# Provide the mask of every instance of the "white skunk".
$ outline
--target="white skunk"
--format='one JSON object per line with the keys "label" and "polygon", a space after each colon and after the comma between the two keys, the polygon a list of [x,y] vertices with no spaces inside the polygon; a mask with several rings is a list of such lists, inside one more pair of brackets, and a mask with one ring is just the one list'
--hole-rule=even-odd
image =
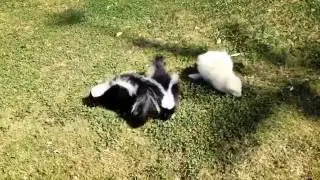
{"label": "white skunk", "polygon": [[197,67],[198,73],[194,74],[188,74],[189,78],[194,79],[199,79],[201,78],[210,83],[217,90],[225,93],[229,93],[239,98],[242,94],[242,84],[240,78],[236,76],[233,70],[233,62],[230,55],[225,51],[209,51],[205,53],[198,56],[197,61]]}
{"label": "white skunk", "polygon": [[103,106],[111,110],[118,111],[126,120],[131,121],[130,124],[135,127],[143,125],[149,117],[158,118],[162,120],[168,120],[172,115],[175,112],[178,101],[179,87],[178,88],[179,76],[176,74],[169,75],[165,68],[164,58],[161,56],[157,56],[149,70],[148,77],[137,73],[127,73],[116,76],[113,79],[97,85],[92,88],[90,94],[90,101],[99,106]]}

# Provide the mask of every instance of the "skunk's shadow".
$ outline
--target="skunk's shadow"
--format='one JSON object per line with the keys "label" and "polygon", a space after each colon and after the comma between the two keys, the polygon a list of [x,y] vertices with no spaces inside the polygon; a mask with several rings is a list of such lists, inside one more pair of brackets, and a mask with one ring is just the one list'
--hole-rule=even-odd
{"label": "skunk's shadow", "polygon": [[176,55],[184,56],[188,56],[195,57],[207,51],[207,47],[203,46],[195,45],[184,46],[180,46],[176,44],[167,43],[163,43],[155,41],[154,41],[140,37],[141,38],[133,39],[132,42],[134,46],[145,48],[151,48],[156,49],[159,51],[165,51],[170,52]]}
{"label": "skunk's shadow", "polygon": [[[311,87],[310,83],[314,81],[305,81],[293,80],[293,81],[288,83],[281,89],[280,94],[280,95],[282,102],[293,105],[301,109],[304,114],[314,118],[317,119],[320,117],[320,97],[319,93],[316,92],[316,89]],[[316,82],[320,82],[320,81],[316,80],[315,81]]]}
{"label": "skunk's shadow", "polygon": [[[100,98],[94,98],[90,95],[87,96],[82,98],[82,104],[86,106],[91,108],[98,107],[108,110],[112,111],[115,113],[129,125],[130,127],[135,128],[141,127],[145,124],[147,120],[145,121],[139,121],[131,117],[128,110],[131,104],[133,103],[134,99],[117,99],[117,96],[114,96],[115,92],[120,93],[128,93],[123,91],[123,89],[115,87],[107,91],[110,94],[106,94]],[[127,96],[122,96],[125,97],[129,97]],[[127,102],[125,103],[122,102]]]}

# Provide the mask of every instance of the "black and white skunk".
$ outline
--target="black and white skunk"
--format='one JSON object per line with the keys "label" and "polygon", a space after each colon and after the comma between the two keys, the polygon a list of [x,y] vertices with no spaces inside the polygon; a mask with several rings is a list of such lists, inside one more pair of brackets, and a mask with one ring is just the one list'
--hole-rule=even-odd
{"label": "black and white skunk", "polygon": [[90,101],[95,105],[102,106],[108,109],[116,111],[130,123],[130,125],[135,127],[143,125],[149,118],[152,118],[164,120],[168,120],[176,110],[178,102],[179,88],[178,84],[179,80],[179,76],[176,74],[169,75],[165,68],[164,58],[158,55],[155,59],[146,76],[136,73],[127,73],[119,75],[110,80],[95,86],[91,89],[89,97]]}

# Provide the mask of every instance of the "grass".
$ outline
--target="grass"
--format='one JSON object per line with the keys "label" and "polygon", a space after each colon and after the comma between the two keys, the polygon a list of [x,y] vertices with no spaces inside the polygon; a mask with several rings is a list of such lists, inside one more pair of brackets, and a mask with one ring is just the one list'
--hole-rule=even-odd
{"label": "grass", "polygon": [[[0,105],[0,179],[189,179],[320,179],[320,173],[320,79],[320,39],[319,34],[320,4],[319,0],[293,1],[254,1],[246,0],[226,1],[218,0],[160,1],[143,0],[127,1],[96,0],[62,1],[27,0],[12,1],[6,0],[0,4]],[[167,122],[151,121],[141,128],[132,129],[114,113],[100,108],[88,108],[81,103],[89,88],[98,81],[114,74],[132,70],[145,71],[153,56],[160,53],[166,56],[169,70],[180,72],[193,65],[196,55],[209,49],[219,49],[226,48],[231,53],[242,53],[233,59],[239,65],[244,85],[244,96],[239,99],[219,94],[206,86],[194,84],[183,78],[181,85],[182,90],[180,107],[174,118]]]}

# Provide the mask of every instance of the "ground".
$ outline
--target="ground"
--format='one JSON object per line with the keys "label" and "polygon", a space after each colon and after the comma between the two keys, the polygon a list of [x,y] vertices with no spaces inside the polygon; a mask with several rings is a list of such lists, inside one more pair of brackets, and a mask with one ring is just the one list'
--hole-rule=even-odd
{"label": "ground", "polygon": [[[320,179],[320,35],[319,31],[320,13],[320,0],[257,1],[253,0],[180,0],[163,1],[141,0],[128,1],[122,0],[50,0],[2,0],[0,7],[0,142],[0,179],[181,179]],[[197,55],[205,50],[225,49],[232,54],[241,53],[233,59],[244,83],[243,97],[239,98],[221,94],[204,85],[195,84],[182,77],[181,86],[181,103],[175,117],[166,122],[150,120],[144,127],[133,129],[114,113],[100,108],[91,108],[83,105],[82,99],[88,92],[89,88],[98,82],[115,74],[130,70],[145,71],[155,54],[163,54],[166,58],[168,70],[181,73],[194,64]]]}

